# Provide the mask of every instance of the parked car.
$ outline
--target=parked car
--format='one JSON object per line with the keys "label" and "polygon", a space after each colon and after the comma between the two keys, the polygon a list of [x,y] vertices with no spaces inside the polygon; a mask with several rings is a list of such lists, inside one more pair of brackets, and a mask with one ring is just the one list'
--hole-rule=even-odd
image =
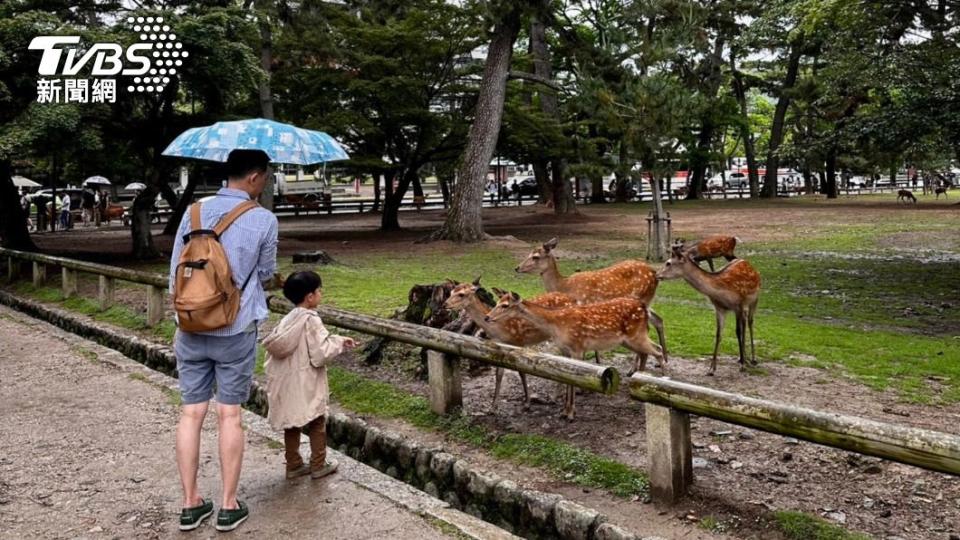
{"label": "parked car", "polygon": [[535,177],[530,176],[521,178],[515,177],[507,181],[506,186],[510,193],[515,196],[519,190],[520,196],[539,195],[539,189]]}
{"label": "parked car", "polygon": [[709,179],[707,185],[708,189],[745,189],[749,188],[749,178],[747,173],[728,171],[722,174],[720,172]]}

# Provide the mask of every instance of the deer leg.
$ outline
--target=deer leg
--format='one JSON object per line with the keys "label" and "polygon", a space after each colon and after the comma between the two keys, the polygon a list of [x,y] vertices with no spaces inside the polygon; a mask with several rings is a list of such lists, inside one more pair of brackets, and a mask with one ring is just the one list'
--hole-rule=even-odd
{"label": "deer leg", "polygon": [[652,325],[657,332],[662,355],[661,361],[665,366],[668,361],[668,354],[665,339],[665,335],[662,318],[656,313],[652,309],[648,308],[648,319],[649,325]]}
{"label": "deer leg", "polygon": [[738,342],[740,370],[745,372],[746,368],[745,348],[746,320],[746,315],[742,312],[736,312],[736,333]]}
{"label": "deer leg", "polygon": [[714,264],[713,262],[713,258],[707,258],[708,265],[711,273],[715,272]]}
{"label": "deer leg", "polygon": [[523,391],[524,399],[523,410],[529,410],[531,405],[530,396],[528,385],[525,373],[517,371],[520,377]]}
{"label": "deer leg", "polygon": [[754,324],[755,304],[750,310],[748,314],[748,321],[750,337],[751,353],[751,364],[755,366],[758,365],[756,359],[755,351],[754,334]]}
{"label": "deer leg", "polygon": [[497,407],[498,399],[500,393],[502,381],[504,373],[504,368],[500,367],[495,367],[495,385],[492,410],[495,412],[497,411]]}
{"label": "deer leg", "polygon": [[725,312],[721,309],[716,309],[716,329],[715,344],[710,369],[707,375],[714,375],[715,373],[717,361],[717,357],[723,329],[725,322]]}
{"label": "deer leg", "polygon": [[594,351],[595,355],[595,362],[598,364],[600,364],[600,359],[601,359],[599,351]]}
{"label": "deer leg", "polygon": [[733,261],[734,260],[738,258],[734,255],[726,254],[728,255],[724,255],[724,258],[729,262]]}

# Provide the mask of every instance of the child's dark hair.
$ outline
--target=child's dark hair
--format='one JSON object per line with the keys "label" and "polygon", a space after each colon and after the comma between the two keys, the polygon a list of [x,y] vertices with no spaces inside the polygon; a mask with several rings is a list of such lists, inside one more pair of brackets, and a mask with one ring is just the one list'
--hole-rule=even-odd
{"label": "child's dark hair", "polygon": [[316,272],[310,271],[299,271],[291,274],[287,278],[283,287],[283,294],[288,300],[297,305],[303,302],[304,298],[311,293],[322,287],[321,277]]}

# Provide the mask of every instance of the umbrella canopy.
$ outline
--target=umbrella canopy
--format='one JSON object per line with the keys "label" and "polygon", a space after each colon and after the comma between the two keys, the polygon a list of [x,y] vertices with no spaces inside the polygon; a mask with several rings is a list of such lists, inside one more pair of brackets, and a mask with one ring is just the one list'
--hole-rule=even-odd
{"label": "umbrella canopy", "polygon": [[237,149],[263,150],[274,163],[306,165],[329,161],[350,159],[348,154],[335,139],[323,132],[308,130],[266,119],[252,119],[240,121],[219,122],[209,126],[189,129],[178,136],[163,152],[163,156],[175,156],[214,161],[225,162],[230,151]]}
{"label": "umbrella canopy", "polygon": [[129,184],[128,184],[122,189],[132,191],[144,190],[147,186],[145,184],[138,182],[134,182]]}
{"label": "umbrella canopy", "polygon": [[21,176],[13,176],[12,178],[13,182],[16,187],[27,188],[33,188],[42,186],[40,184],[25,177]]}
{"label": "umbrella canopy", "polygon": [[111,182],[106,178],[102,176],[91,176],[83,181],[82,185],[86,186],[93,185],[111,185]]}

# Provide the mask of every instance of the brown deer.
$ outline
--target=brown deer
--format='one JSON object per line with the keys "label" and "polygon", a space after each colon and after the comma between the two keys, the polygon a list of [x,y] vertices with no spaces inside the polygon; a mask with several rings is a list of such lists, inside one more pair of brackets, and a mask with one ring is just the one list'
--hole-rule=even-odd
{"label": "brown deer", "polygon": [[938,200],[941,193],[942,194],[947,198],[948,198],[948,187],[946,186],[941,186],[935,188],[936,199]]}
{"label": "brown deer", "polygon": [[563,293],[573,298],[580,304],[588,304],[616,298],[627,297],[637,299],[647,307],[650,323],[657,331],[662,352],[662,361],[666,364],[668,357],[662,318],[649,308],[655,295],[658,281],[655,271],[646,263],[636,260],[627,260],[599,270],[578,272],[566,277],[560,274],[555,257],[552,252],[558,246],[558,239],[554,238],[532,251],[514,270],[519,273],[536,273],[540,275],[547,291]]}
{"label": "brown deer", "polygon": [[[488,322],[486,318],[491,308],[480,299],[477,294],[480,286],[480,277],[472,283],[462,283],[454,287],[444,305],[446,309],[463,310],[476,325],[482,329],[489,338],[511,345],[520,346],[530,346],[546,341],[549,336],[519,317],[509,317],[497,322]],[[563,307],[575,304],[574,300],[567,296],[559,293],[548,293],[535,297],[530,301],[548,308]],[[498,398],[505,369],[498,366],[495,370],[495,386],[493,400],[493,410],[496,411]],[[518,372],[522,383],[524,398],[524,410],[530,407],[530,397],[526,377],[523,372]],[[503,292],[495,289],[498,295]]]}
{"label": "brown deer", "polygon": [[685,251],[682,244],[673,245],[673,252],[671,257],[657,274],[660,279],[683,278],[692,286],[707,297],[715,307],[716,315],[716,332],[715,345],[709,375],[713,375],[716,369],[717,355],[727,312],[732,311],[736,314],[736,331],[739,348],[739,360],[742,370],[746,370],[746,331],[749,326],[751,351],[751,364],[756,366],[753,323],[761,285],[761,276],[746,260],[740,259],[726,266],[717,273],[708,272],[699,267]]}
{"label": "brown deer", "polygon": [[[502,295],[497,305],[485,316],[485,322],[492,323],[517,318],[524,320],[543,333],[568,356],[582,361],[587,350],[609,350],[622,345],[635,353],[634,371],[644,369],[649,354],[662,360],[662,350],[648,337],[648,310],[645,304],[633,298],[619,298],[587,305],[580,305],[551,309],[530,301],[524,301],[515,292]],[[574,418],[575,388],[569,385],[565,394],[563,416],[570,420]]]}
{"label": "brown deer", "polygon": [[913,193],[909,190],[899,190],[897,196],[897,201],[898,203],[902,202],[905,203],[909,200],[916,204],[917,200]]}
{"label": "brown deer", "polygon": [[698,264],[702,261],[706,260],[711,272],[715,272],[713,258],[724,257],[729,263],[737,258],[734,252],[737,245],[740,241],[736,236],[714,235],[705,238],[686,247],[686,251],[690,254],[693,260]]}

